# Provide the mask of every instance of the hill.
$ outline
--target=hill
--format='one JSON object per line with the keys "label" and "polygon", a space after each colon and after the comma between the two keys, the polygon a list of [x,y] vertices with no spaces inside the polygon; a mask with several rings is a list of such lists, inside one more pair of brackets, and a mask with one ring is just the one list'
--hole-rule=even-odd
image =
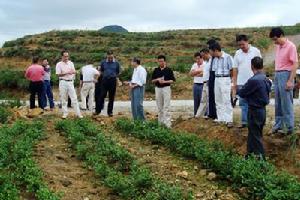
{"label": "hill", "polygon": [[121,26],[117,25],[108,25],[110,26],[106,26],[100,29],[99,31],[105,32],[116,33],[127,33],[128,31],[128,30]]}
{"label": "hill", "polygon": [[[220,41],[225,50],[232,54],[236,50],[235,35],[243,33],[249,35],[252,43],[264,52],[272,43],[268,36],[270,27],[263,27],[259,28],[227,29],[209,29],[187,30],[176,30],[172,31],[143,33],[139,32],[117,33],[112,33],[94,30],[87,31],[79,30],[54,31],[33,35],[28,35],[12,41],[6,41],[0,51],[0,66],[3,67],[8,65],[10,68],[23,67],[22,65],[28,62],[33,54],[49,58],[51,63],[55,63],[60,57],[60,51],[67,48],[71,53],[71,57],[74,62],[78,64],[83,64],[88,60],[98,63],[105,56],[105,52],[109,49],[113,50],[123,65],[128,67],[130,58],[134,56],[140,56],[147,67],[151,67],[156,65],[156,56],[159,54],[166,54],[168,58],[168,62],[179,71],[184,71],[192,62],[193,53],[206,46],[207,39],[214,38]],[[284,26],[287,35],[300,34],[300,26]]]}

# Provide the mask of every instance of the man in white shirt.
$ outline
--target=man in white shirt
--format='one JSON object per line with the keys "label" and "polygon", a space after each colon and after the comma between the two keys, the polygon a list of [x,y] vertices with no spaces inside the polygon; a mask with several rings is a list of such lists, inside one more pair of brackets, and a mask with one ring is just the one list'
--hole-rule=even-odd
{"label": "man in white shirt", "polygon": [[221,50],[221,47],[219,43],[214,43],[209,48],[211,54],[214,58],[212,62],[212,67],[215,72],[215,87],[214,87],[216,107],[217,111],[217,118],[214,122],[222,123],[226,123],[228,128],[233,128],[233,109],[231,103],[231,76],[233,64],[233,58],[228,54]]}
{"label": "man in white shirt", "polygon": [[[233,93],[233,98],[235,95],[237,90],[241,89],[246,82],[253,76],[253,72],[251,69],[251,60],[255,57],[261,57],[261,55],[260,50],[255,47],[251,46],[248,41],[248,37],[245,35],[239,35],[236,37],[236,41],[240,49],[236,51],[234,58],[233,73],[233,87],[232,85]],[[248,104],[246,100],[242,98],[239,98],[239,105],[241,109],[241,124],[238,128],[243,128],[247,127],[248,122],[247,118],[248,114]]]}
{"label": "man in white shirt", "polygon": [[200,54],[204,61],[203,76],[203,86],[201,102],[198,111],[197,109],[196,117],[204,117],[206,120],[208,117],[209,111],[208,107],[209,103],[208,89],[209,91],[208,84],[210,72],[211,60],[211,56],[208,49],[205,48],[200,51]]}
{"label": "man in white shirt", "polygon": [[193,86],[193,90],[194,108],[194,117],[196,117],[196,115],[201,103],[203,87],[203,76],[204,64],[203,59],[200,53],[198,52],[197,51],[194,55],[195,62],[192,66],[190,72],[190,76],[192,76],[194,80],[192,81],[194,82]]}
{"label": "man in white shirt", "polygon": [[76,93],[74,86],[74,81],[76,73],[76,71],[73,63],[69,59],[69,55],[68,51],[62,51],[61,56],[62,56],[62,60],[56,64],[56,73],[59,77],[59,91],[62,104],[62,108],[63,114],[62,119],[66,119],[68,115],[68,110],[67,106],[68,96],[70,97],[72,103],[75,110],[76,114],[79,118],[83,118],[80,111]]}
{"label": "man in white shirt", "polygon": [[98,70],[94,68],[92,64],[91,64],[84,66],[81,68],[82,80],[80,84],[81,86],[81,108],[84,110],[88,109],[87,108],[86,102],[87,100],[87,95],[88,97],[88,107],[90,112],[93,112],[94,101],[95,91],[95,84],[100,74]]}
{"label": "man in white shirt", "polygon": [[136,120],[145,120],[143,105],[145,87],[144,87],[146,83],[147,72],[143,66],[141,66],[141,60],[138,58],[133,58],[131,64],[134,69],[131,81],[129,82],[129,86],[131,90],[131,103],[132,115],[135,121]]}

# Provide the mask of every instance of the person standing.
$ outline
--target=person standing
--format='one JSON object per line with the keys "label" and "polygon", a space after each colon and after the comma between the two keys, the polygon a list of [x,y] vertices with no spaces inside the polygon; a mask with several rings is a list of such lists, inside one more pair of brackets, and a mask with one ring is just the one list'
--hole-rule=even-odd
{"label": "person standing", "polygon": [[[214,58],[214,56],[212,54],[210,60],[209,77],[208,84],[209,108],[209,112],[208,117],[212,119],[217,119],[216,103],[215,100],[215,89],[214,91],[215,85],[215,72],[213,67],[212,66],[212,61]],[[208,48],[209,50],[211,46],[218,42],[217,41],[213,39],[211,39],[207,42]]]}
{"label": "person standing", "polygon": [[100,72],[102,77],[101,86],[101,92],[99,100],[99,103],[96,104],[96,111],[93,115],[99,115],[104,107],[105,98],[108,92],[108,94],[109,100],[107,109],[107,113],[109,117],[113,117],[113,110],[115,95],[116,93],[117,79],[121,70],[119,62],[116,61],[114,55],[112,51],[108,51],[107,54],[106,60],[102,61],[100,65]]}
{"label": "person standing", "polygon": [[29,87],[30,93],[30,109],[32,109],[36,108],[35,103],[35,99],[36,93],[38,96],[38,104],[41,109],[44,109],[43,100],[43,79],[45,72],[44,73],[44,69],[41,65],[37,64],[39,63],[39,57],[33,57],[32,61],[32,65],[28,67],[25,73],[25,77],[30,81]]}
{"label": "person standing", "polygon": [[100,75],[99,71],[92,66],[94,65],[88,64],[90,65],[83,66],[81,70],[82,77],[82,81],[80,81],[81,89],[81,108],[84,110],[88,109],[87,108],[87,98],[88,100],[88,108],[90,112],[93,112],[94,101],[95,91],[95,83],[96,83],[98,78]]}
{"label": "person standing", "polygon": [[[293,100],[293,96],[294,80],[296,72],[298,66],[298,62],[297,49],[295,45],[285,37],[284,31],[279,27],[277,28],[272,28],[270,32],[269,37],[273,40],[276,45],[275,62],[275,79],[274,83],[275,87],[275,124],[272,129],[272,133],[277,133],[279,132],[287,134],[292,134],[294,129],[294,119]],[[288,132],[283,132],[285,126]]]}
{"label": "person standing", "polygon": [[155,91],[156,101],[158,109],[158,119],[159,123],[163,124],[168,127],[171,127],[171,117],[169,112],[171,97],[171,87],[170,87],[175,81],[175,79],[173,71],[167,65],[166,61],[166,57],[163,55],[159,55],[158,58],[158,63],[159,67],[155,68],[152,75],[152,83],[154,83],[156,87],[155,86]]}
{"label": "person standing", "polygon": [[215,122],[225,123],[229,129],[233,127],[232,121],[233,123],[233,108],[231,104],[231,73],[233,65],[233,58],[228,54],[221,50],[221,47],[219,43],[215,43],[209,47],[211,54],[214,58],[212,61],[212,67],[215,72],[215,86],[214,90],[215,98],[217,113],[217,118]]}
{"label": "person standing", "polygon": [[196,117],[197,112],[200,106],[202,98],[203,84],[203,76],[204,64],[203,59],[200,53],[198,52],[197,51],[194,55],[195,62],[192,66],[190,71],[190,75],[191,77],[192,75],[194,84],[193,85],[193,90],[194,108],[194,117]]}
{"label": "person standing", "polygon": [[43,102],[45,108],[47,105],[47,101],[49,101],[50,110],[53,111],[54,107],[54,103],[52,90],[51,83],[51,67],[50,67],[47,59],[45,57],[42,62],[42,66],[43,66],[45,72],[44,74],[43,81],[44,85],[44,89]]}
{"label": "person standing", "polygon": [[254,75],[245,83],[241,89],[237,91],[238,95],[246,100],[248,104],[248,132],[247,149],[247,153],[246,158],[252,154],[256,155],[260,159],[265,159],[265,152],[262,140],[263,134],[263,128],[265,124],[266,120],[266,106],[269,102],[269,94],[271,91],[271,82],[266,76],[263,72],[263,61],[261,57],[257,56],[252,59],[251,62],[252,68]]}
{"label": "person standing", "polygon": [[131,81],[130,80],[129,86],[131,90],[131,105],[132,115],[134,120],[145,120],[145,118],[143,106],[144,95],[146,80],[147,76],[147,72],[143,66],[141,66],[141,60],[138,58],[133,58],[131,64],[134,69]]}
{"label": "person standing", "polygon": [[208,92],[209,94],[209,89],[208,85],[210,72],[211,60],[211,56],[209,52],[209,49],[205,48],[200,51],[200,54],[204,61],[203,78],[203,85],[202,98],[200,106],[196,114],[196,117],[201,117],[201,116],[206,119],[208,119],[209,111],[209,97]]}
{"label": "person standing", "polygon": [[63,51],[61,52],[62,60],[56,64],[56,74],[58,75],[59,79],[59,91],[62,104],[62,108],[63,114],[62,119],[66,119],[68,115],[68,110],[67,106],[68,96],[70,97],[72,104],[77,116],[80,118],[83,118],[80,111],[79,104],[77,99],[77,95],[74,86],[74,81],[76,73],[76,71],[73,63],[69,59],[69,52],[67,51]]}
{"label": "person standing", "polygon": [[[239,35],[236,37],[236,41],[240,49],[236,51],[234,58],[233,73],[233,84],[232,88],[233,92],[233,97],[235,97],[236,91],[237,91],[243,87],[243,86],[247,81],[247,80],[253,76],[253,72],[251,69],[251,60],[255,57],[261,57],[261,53],[260,52],[257,48],[252,46],[248,41],[248,36],[246,35]],[[241,123],[238,128],[243,128],[247,127],[248,121],[247,122],[248,110],[248,105],[246,100],[240,97],[239,96],[239,105],[241,109]]]}

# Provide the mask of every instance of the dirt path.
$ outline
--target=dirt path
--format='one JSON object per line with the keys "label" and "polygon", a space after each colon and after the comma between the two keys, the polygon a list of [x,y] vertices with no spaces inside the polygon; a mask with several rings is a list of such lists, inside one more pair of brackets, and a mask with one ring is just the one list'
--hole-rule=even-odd
{"label": "dirt path", "polygon": [[[265,52],[263,57],[264,59],[265,66],[266,65],[272,65],[274,64],[275,54],[275,45],[271,45],[271,46],[268,51]],[[290,36],[286,36],[296,45],[297,48],[300,44],[300,35],[294,35]]]}
{"label": "dirt path", "polygon": [[170,183],[175,183],[177,184],[186,191],[192,191],[196,197],[196,199],[211,199],[228,200],[239,199],[237,195],[228,188],[220,185],[214,181],[214,172],[209,175],[209,171],[201,168],[197,162],[191,160],[187,160],[172,154],[167,150],[156,145],[153,145],[149,142],[140,140],[118,132],[110,125],[106,125],[112,123],[114,119],[101,118],[97,118],[97,123],[104,125],[103,127],[107,130],[106,134],[110,136],[114,139],[136,157],[140,164],[148,167],[156,176],[161,178]]}
{"label": "dirt path", "polygon": [[69,145],[63,136],[59,135],[59,133],[55,131],[53,123],[50,118],[48,122],[47,133],[45,140],[41,141],[36,147],[35,159],[44,173],[45,175],[45,180],[48,184],[51,189],[56,192],[62,192],[63,196],[62,200],[114,200],[119,198],[110,194],[110,190],[105,187],[101,185],[100,180],[96,178],[94,174],[89,170],[84,167],[83,163],[76,158],[74,153],[70,150]]}

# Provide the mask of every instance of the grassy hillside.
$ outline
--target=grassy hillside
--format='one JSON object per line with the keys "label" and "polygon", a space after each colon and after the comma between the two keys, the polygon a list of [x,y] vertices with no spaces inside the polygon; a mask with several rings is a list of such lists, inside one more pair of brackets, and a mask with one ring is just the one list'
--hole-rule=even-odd
{"label": "grassy hillside", "polygon": [[[226,52],[233,54],[236,49],[235,36],[238,34],[246,34],[250,36],[251,43],[259,48],[264,52],[272,45],[272,41],[268,38],[270,27],[263,27],[259,28],[227,29],[215,29],[179,30],[151,33],[139,33],[135,32],[123,33],[109,33],[96,30],[92,30],[86,31],[80,30],[52,31],[40,34],[25,36],[12,41],[6,41],[0,51],[0,69],[2,69],[0,75],[0,88],[27,88],[25,81],[19,79],[24,79],[22,73],[3,73],[3,69],[23,71],[29,65],[32,55],[37,55],[48,58],[52,67],[60,58],[60,54],[61,50],[66,49],[70,51],[72,61],[75,62],[75,67],[78,69],[89,60],[97,64],[104,58],[105,54],[108,49],[113,50],[124,68],[121,78],[124,80],[129,78],[131,74],[130,70],[126,70],[130,64],[130,59],[134,56],[138,56],[142,58],[143,64],[147,67],[149,72],[156,64],[156,58],[158,54],[163,54],[167,55],[169,65],[176,71],[182,73],[178,76],[178,80],[175,87],[179,94],[185,91],[191,78],[182,74],[188,71],[193,61],[193,53],[206,46],[207,40],[214,38],[220,41]],[[293,26],[285,26],[283,27],[287,35],[300,34],[300,24]],[[57,83],[56,76],[53,76],[54,82]],[[148,91],[154,91],[150,85]],[[268,68],[273,70],[273,67]]]}
{"label": "grassy hillside", "polygon": [[[192,62],[192,56],[194,52],[205,46],[206,41],[211,38],[215,38],[219,40],[225,49],[233,54],[236,48],[235,39],[235,35],[241,33],[248,34],[251,38],[252,43],[264,51],[270,46],[271,42],[268,38],[269,27],[261,28],[231,29],[188,30],[181,30],[152,33],[107,33],[99,31],[84,31],[80,30],[58,31],[53,31],[35,35],[30,35],[11,41],[5,42],[3,46],[0,50],[0,56],[1,64],[5,66],[4,59],[9,61],[6,63],[13,65],[13,60],[17,58],[24,61],[29,60],[33,54],[37,54],[43,57],[48,57],[53,64],[59,59],[59,52],[63,49],[68,49],[71,53],[71,58],[75,63],[82,64],[89,60],[95,62],[99,62],[104,56],[107,49],[113,49],[121,63],[126,66],[129,64],[129,59],[133,56],[138,56],[142,57],[147,66],[154,66],[156,56],[161,53],[166,54],[169,59],[169,63],[176,68],[184,68]],[[300,26],[288,26],[284,28],[288,34],[295,34],[300,33]]]}

